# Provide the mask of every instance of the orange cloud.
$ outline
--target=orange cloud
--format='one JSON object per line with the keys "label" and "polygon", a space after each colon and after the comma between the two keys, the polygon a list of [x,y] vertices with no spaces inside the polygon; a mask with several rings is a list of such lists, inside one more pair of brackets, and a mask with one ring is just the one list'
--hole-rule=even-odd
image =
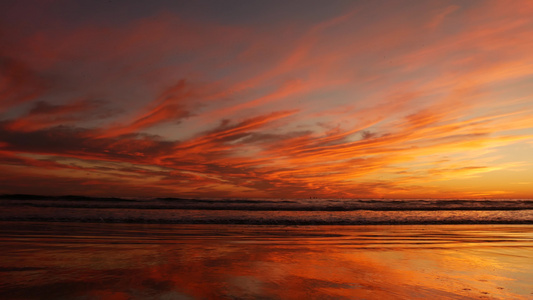
{"label": "orange cloud", "polygon": [[467,182],[499,175],[504,182],[507,172],[514,172],[526,182],[532,159],[526,153],[533,139],[531,86],[533,56],[531,6],[527,1],[504,5],[495,0],[479,5],[447,1],[422,3],[404,8],[394,2],[386,9],[378,9],[374,3],[354,4],[349,10],[318,19],[278,19],[270,28],[259,22],[183,17],[176,11],[109,24],[101,20],[57,28],[52,26],[16,37],[12,34],[1,37],[6,41],[0,86],[0,162],[12,176],[0,192],[16,192],[29,185],[22,180],[24,173],[51,188],[57,181],[57,192],[70,191],[61,181],[84,187],[83,191],[108,180],[113,187],[100,193],[152,195],[292,197],[380,197],[390,195],[397,197],[442,197],[447,191],[458,197],[480,195],[511,195],[533,194],[509,184],[500,189],[477,187],[467,193],[464,187],[451,188],[446,182],[458,178]]}

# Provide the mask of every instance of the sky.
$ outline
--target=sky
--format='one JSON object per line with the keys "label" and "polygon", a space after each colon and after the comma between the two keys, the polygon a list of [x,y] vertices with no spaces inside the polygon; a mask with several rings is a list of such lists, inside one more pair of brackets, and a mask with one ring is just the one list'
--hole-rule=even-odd
{"label": "sky", "polygon": [[7,0],[0,3],[0,193],[141,197],[374,198],[533,198],[533,2],[528,0],[483,1],[253,1],[237,0],[215,1],[119,1]]}

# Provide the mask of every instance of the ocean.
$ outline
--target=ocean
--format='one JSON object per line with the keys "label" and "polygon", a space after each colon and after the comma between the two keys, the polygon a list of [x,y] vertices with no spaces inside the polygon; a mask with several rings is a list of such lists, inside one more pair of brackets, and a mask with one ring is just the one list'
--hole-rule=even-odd
{"label": "ocean", "polygon": [[189,199],[167,198],[141,199],[107,198],[96,198],[75,196],[49,197],[22,195],[7,195],[0,199],[0,220],[13,221],[19,220],[34,221],[137,223],[215,224],[296,225],[331,225],[410,224],[533,224],[533,200],[527,199],[456,200],[412,199],[401,200],[393,199]]}
{"label": "ocean", "polygon": [[12,195],[0,199],[0,299],[28,300],[41,299],[295,299],[533,299],[533,200],[484,200],[288,199],[133,199]]}

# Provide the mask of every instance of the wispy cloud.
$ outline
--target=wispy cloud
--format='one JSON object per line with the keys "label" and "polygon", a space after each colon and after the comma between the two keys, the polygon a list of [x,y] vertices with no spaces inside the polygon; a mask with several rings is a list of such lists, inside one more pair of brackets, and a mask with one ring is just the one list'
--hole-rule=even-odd
{"label": "wispy cloud", "polygon": [[[184,15],[178,10],[139,12],[113,21],[93,11],[77,22],[53,15],[62,10],[50,3],[37,18],[47,25],[41,28],[25,27],[13,18],[6,18],[2,25],[20,29],[19,34],[3,31],[0,40],[6,45],[0,54],[0,164],[4,170],[0,192],[68,193],[72,194],[297,197],[319,196],[324,197],[467,197],[488,196],[531,197],[533,192],[517,188],[516,180],[506,179],[510,171],[522,182],[530,181],[531,156],[526,155],[532,146],[533,135],[531,81],[533,77],[532,6],[528,1],[505,4],[497,0],[480,4],[455,1],[425,2],[405,7],[395,2],[352,4],[350,8],[312,19],[273,18],[269,24],[236,18],[234,22],[201,14]],[[494,188],[477,184],[484,178],[500,177],[504,185]]]}

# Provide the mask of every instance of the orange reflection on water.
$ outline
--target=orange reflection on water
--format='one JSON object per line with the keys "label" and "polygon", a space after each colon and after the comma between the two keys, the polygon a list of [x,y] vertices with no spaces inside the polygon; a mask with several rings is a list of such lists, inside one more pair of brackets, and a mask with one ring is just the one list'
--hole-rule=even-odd
{"label": "orange reflection on water", "polygon": [[533,293],[531,282],[533,275],[533,226],[527,225],[329,226],[303,226],[295,227],[261,226],[99,224],[69,224],[3,223],[0,242],[3,250],[0,256],[0,298],[5,299],[295,299],[476,299],[483,298],[528,299]]}

